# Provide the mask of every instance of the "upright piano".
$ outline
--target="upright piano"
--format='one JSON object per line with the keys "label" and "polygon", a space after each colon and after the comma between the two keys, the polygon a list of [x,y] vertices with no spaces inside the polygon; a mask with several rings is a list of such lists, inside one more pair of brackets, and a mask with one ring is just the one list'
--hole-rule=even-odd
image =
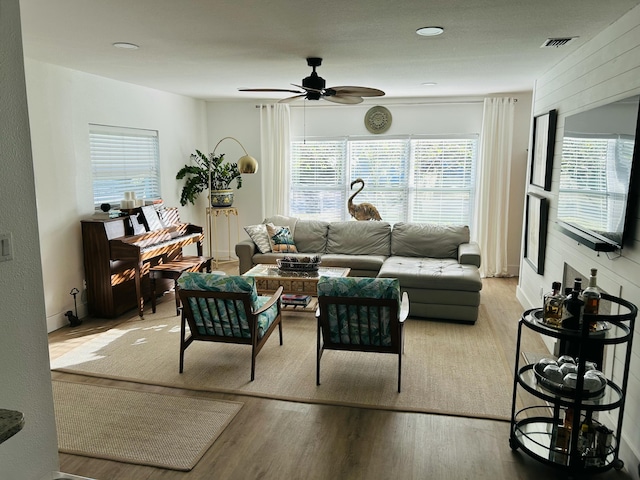
{"label": "upright piano", "polygon": [[144,300],[150,296],[149,279],[149,268],[159,263],[173,260],[181,256],[183,247],[192,244],[196,244],[198,255],[202,256],[204,236],[202,227],[186,223],[180,223],[164,228],[133,235],[133,226],[129,215],[124,217],[81,220],[86,284],[89,313],[95,316],[110,318],[116,317],[127,311],[137,307],[139,315],[143,316]]}

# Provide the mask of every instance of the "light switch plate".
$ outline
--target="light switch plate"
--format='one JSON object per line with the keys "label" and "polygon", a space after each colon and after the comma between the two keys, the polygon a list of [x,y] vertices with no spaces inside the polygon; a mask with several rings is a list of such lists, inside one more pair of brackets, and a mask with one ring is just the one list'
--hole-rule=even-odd
{"label": "light switch plate", "polygon": [[12,236],[10,232],[6,234],[0,234],[0,262],[13,260],[13,249]]}

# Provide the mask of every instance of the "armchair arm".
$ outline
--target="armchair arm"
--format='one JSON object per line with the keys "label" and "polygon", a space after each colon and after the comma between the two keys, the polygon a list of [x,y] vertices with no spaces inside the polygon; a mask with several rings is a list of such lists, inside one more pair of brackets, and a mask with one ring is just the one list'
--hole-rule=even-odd
{"label": "armchair arm", "polygon": [[253,315],[258,315],[269,309],[272,306],[279,300],[283,292],[283,288],[281,285],[276,292],[272,295],[268,302],[264,304],[261,308],[253,312]]}
{"label": "armchair arm", "polygon": [[409,300],[407,292],[403,292],[402,297],[399,315],[399,320],[401,323],[405,321],[408,316],[409,312]]}
{"label": "armchair arm", "polygon": [[253,267],[253,261],[252,257],[257,252],[257,248],[254,242],[250,239],[246,239],[236,244],[235,248],[235,252],[238,258],[239,262],[239,275],[242,275]]}
{"label": "armchair arm", "polygon": [[459,244],[458,253],[458,262],[461,264],[465,264],[474,265],[479,268],[481,263],[481,254],[480,249],[478,244],[474,242],[467,243]]}

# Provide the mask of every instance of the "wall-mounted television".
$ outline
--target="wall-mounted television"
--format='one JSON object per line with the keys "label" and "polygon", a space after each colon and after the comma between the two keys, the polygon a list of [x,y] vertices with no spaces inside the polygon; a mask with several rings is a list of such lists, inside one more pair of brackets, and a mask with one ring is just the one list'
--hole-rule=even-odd
{"label": "wall-mounted television", "polygon": [[639,112],[640,94],[625,99],[591,109],[566,117],[564,129],[558,198],[557,225],[562,232],[595,251],[613,251],[621,249],[632,233],[637,201],[636,173],[640,155]]}

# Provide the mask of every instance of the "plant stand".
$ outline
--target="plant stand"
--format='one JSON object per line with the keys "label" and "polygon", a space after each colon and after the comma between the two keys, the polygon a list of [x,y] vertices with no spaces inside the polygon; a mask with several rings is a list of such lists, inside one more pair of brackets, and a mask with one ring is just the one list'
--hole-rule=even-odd
{"label": "plant stand", "polygon": [[[235,207],[209,207],[206,212],[207,218],[209,250],[209,256],[213,258],[217,269],[221,263],[228,263],[235,260],[231,255],[232,246],[231,241],[231,216],[234,216],[236,221],[236,242],[239,241],[239,231],[238,209]],[[227,221],[228,256],[221,260],[219,256],[218,229],[217,221],[219,216],[225,216]]]}

